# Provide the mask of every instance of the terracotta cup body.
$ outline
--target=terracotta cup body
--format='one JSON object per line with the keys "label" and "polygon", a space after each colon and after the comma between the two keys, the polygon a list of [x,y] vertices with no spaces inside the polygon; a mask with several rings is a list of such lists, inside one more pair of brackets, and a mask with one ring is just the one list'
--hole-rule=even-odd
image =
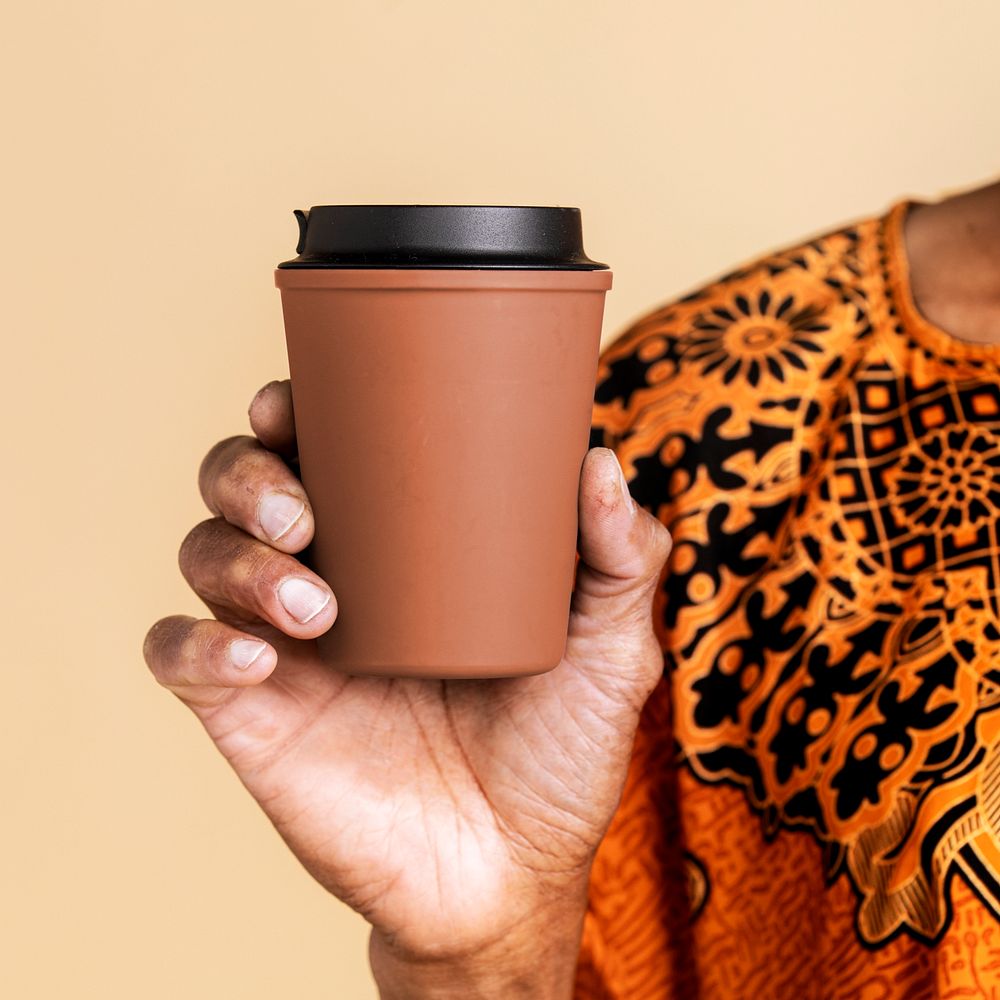
{"label": "terracotta cup body", "polygon": [[315,512],[316,536],[306,557],[335,592],[339,615],[317,644],[324,662],[349,674],[459,678],[488,678],[542,673],[556,666],[564,655],[576,562],[578,482],[588,443],[605,295],[613,280],[610,270],[349,269],[276,269],[275,282],[281,293],[302,479]]}

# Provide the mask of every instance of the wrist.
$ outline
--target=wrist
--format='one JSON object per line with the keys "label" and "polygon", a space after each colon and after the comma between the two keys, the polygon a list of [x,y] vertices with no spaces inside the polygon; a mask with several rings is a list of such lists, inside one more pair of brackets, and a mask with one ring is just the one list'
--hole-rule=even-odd
{"label": "wrist", "polygon": [[452,1000],[516,1000],[523,997],[533,1000],[567,1000],[571,997],[578,958],[587,898],[585,884],[564,893],[557,903],[539,905],[514,929],[496,940],[460,955],[450,954],[443,946],[440,955],[426,953],[418,955],[400,952],[388,937],[373,929],[369,940],[369,955],[372,971],[382,1000]]}

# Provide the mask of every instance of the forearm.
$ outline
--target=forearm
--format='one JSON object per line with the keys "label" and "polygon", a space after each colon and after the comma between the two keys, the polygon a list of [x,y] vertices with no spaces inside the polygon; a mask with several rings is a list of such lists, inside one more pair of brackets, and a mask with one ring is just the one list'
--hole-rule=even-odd
{"label": "forearm", "polygon": [[579,952],[586,902],[586,890],[567,894],[557,907],[540,910],[530,924],[505,936],[503,940],[466,958],[435,959],[400,955],[376,932],[372,931],[369,952],[372,969],[382,1000],[516,1000],[523,997],[532,1000],[570,1000]]}

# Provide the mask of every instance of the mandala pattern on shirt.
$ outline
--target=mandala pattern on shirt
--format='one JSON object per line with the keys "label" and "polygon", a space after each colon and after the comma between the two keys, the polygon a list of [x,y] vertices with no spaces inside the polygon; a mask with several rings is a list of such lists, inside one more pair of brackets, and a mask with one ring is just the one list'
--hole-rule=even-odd
{"label": "mandala pattern on shirt", "polygon": [[[997,353],[944,349],[902,322],[901,275],[889,242],[899,240],[900,212],[768,257],[644,318],[602,355],[591,444],[615,447],[638,501],[671,527],[675,545],[655,610],[672,692],[674,736],[687,768],[703,782],[741,787],[769,836],[784,828],[804,830],[823,846],[829,881],[848,878],[857,898],[856,929],[862,943],[876,947],[903,933],[925,941],[939,940],[950,919],[951,880],[959,875],[994,913],[1000,914],[1000,377]],[[711,858],[702,858],[706,893],[711,893]]]}

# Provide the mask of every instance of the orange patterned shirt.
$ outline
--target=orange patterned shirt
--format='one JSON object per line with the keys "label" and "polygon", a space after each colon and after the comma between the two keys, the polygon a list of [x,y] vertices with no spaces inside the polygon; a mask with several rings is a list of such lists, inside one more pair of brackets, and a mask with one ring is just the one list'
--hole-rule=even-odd
{"label": "orange patterned shirt", "polygon": [[670,527],[675,545],[654,601],[654,624],[664,652],[665,676],[644,710],[623,799],[595,861],[575,995],[578,1000],[708,998],[956,998],[1000,996],[1000,411],[1000,346],[962,343],[920,316],[911,294],[901,228],[910,203],[900,202],[887,213],[755,262],[642,318],[602,352],[590,442],[616,450],[636,500]]}

